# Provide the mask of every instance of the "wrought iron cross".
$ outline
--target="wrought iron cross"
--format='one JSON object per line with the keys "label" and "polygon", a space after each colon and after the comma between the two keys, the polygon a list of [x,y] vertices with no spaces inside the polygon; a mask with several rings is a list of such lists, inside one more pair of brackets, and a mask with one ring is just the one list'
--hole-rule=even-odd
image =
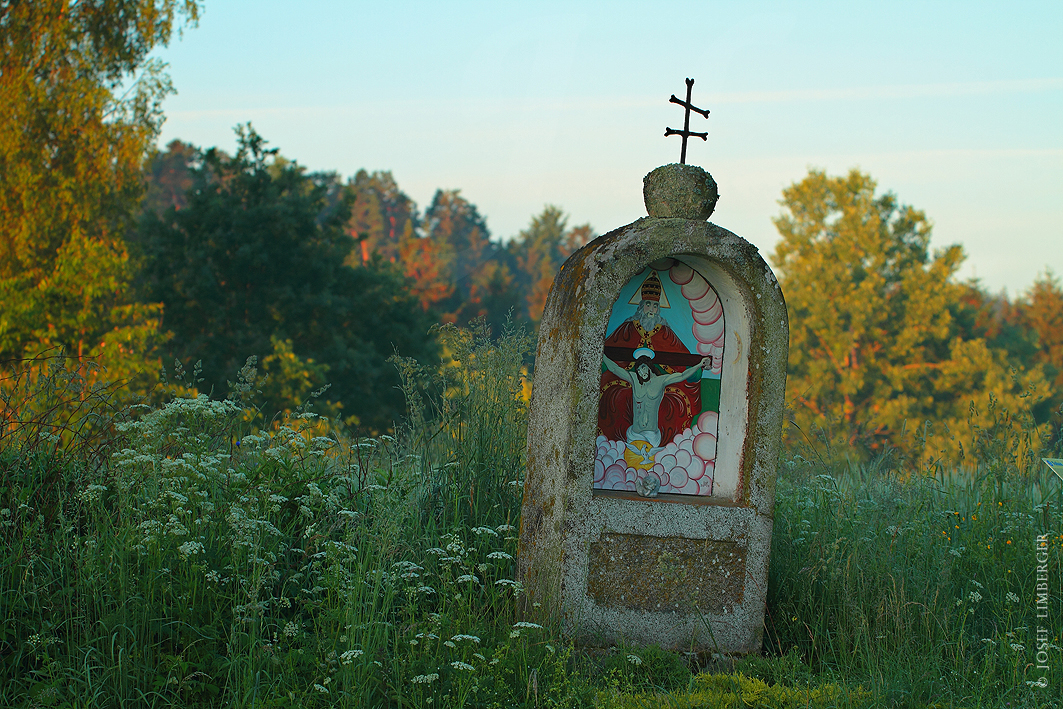
{"label": "wrought iron cross", "polygon": [[666,127],[665,136],[678,135],[682,136],[681,159],[679,164],[685,164],[687,142],[688,136],[700,137],[707,142],[707,132],[692,132],[689,130],[690,112],[692,110],[702,115],[707,119],[710,111],[701,109],[696,107],[691,104],[691,97],[692,87],[694,83],[694,79],[688,78],[685,80],[687,89],[686,101],[679,100],[673,93],[670,99],[670,103],[674,103],[684,107],[685,111],[684,128],[680,131]]}

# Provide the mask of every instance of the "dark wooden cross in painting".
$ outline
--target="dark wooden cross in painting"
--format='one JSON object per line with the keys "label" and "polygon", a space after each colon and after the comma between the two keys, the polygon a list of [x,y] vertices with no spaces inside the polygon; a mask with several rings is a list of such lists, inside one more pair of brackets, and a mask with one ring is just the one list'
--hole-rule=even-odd
{"label": "dark wooden cross in painting", "polygon": [[708,118],[710,111],[701,109],[696,107],[691,104],[691,97],[692,87],[694,83],[693,79],[687,77],[686,82],[687,92],[685,101],[680,100],[673,94],[670,99],[670,103],[675,103],[685,108],[684,128],[680,131],[671,129],[666,127],[665,137],[673,135],[678,135],[682,136],[681,158],[680,164],[685,164],[687,140],[690,136],[699,137],[707,141],[707,132],[691,132],[689,129],[690,111],[694,111]]}

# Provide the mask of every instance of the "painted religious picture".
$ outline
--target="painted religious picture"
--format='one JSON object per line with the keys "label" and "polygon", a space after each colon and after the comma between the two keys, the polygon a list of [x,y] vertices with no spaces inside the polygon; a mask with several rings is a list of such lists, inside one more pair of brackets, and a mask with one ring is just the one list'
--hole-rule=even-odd
{"label": "painted religious picture", "polygon": [[715,289],[703,276],[684,263],[670,258],[652,264],[625,285],[614,307],[606,330],[600,387],[597,446],[593,482],[594,489],[632,491],[649,498],[664,493],[708,496],[713,494],[725,328],[722,304]]}

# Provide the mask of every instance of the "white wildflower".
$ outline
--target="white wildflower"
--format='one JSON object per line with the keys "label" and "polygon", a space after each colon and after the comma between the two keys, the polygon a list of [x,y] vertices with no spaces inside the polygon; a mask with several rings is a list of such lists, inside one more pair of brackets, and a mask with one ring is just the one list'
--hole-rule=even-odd
{"label": "white wildflower", "polygon": [[450,663],[453,668],[460,670],[471,671],[475,671],[475,667],[471,665],[464,662],[459,661],[455,661]]}
{"label": "white wildflower", "polygon": [[178,546],[177,550],[182,559],[187,560],[190,556],[195,556],[204,552],[205,548],[201,543],[194,541],[189,541]]}
{"label": "white wildflower", "polygon": [[27,640],[27,642],[34,651],[39,651],[44,649],[53,644],[58,642],[56,637],[40,634],[32,634]]}
{"label": "white wildflower", "polygon": [[519,582],[509,579],[500,579],[495,581],[495,585],[506,586],[512,587],[515,589],[522,587],[522,586]]}
{"label": "white wildflower", "polygon": [[432,587],[427,585],[424,585],[417,587],[416,592],[425,594],[430,595],[436,593],[435,589]]}
{"label": "white wildflower", "polygon": [[632,664],[636,666],[640,666],[643,662],[641,658],[634,654],[627,654],[627,661]]}
{"label": "white wildflower", "polygon": [[487,559],[497,559],[512,560],[513,557],[509,554],[503,551],[495,551],[487,555]]}
{"label": "white wildflower", "polygon": [[1024,645],[1017,643],[1011,643],[1010,646],[1011,649],[1016,652],[1020,652],[1024,651]]}
{"label": "white wildflower", "polygon": [[489,534],[496,537],[500,535],[493,529],[489,527],[482,526],[480,527],[476,527],[472,529],[472,532],[479,536],[485,534]]}
{"label": "white wildflower", "polygon": [[[86,502],[95,502],[101,499],[103,492],[107,491],[107,487],[102,485],[95,484],[91,484],[79,494],[80,499]],[[10,511],[5,507],[5,511],[10,515]]]}
{"label": "white wildflower", "polygon": [[1006,601],[1009,603],[1016,603],[1020,600],[1018,596],[1012,592],[1008,592],[1006,595]]}
{"label": "white wildflower", "polygon": [[968,599],[973,603],[979,602],[982,598],[981,594],[976,591],[971,591],[968,595]]}
{"label": "white wildflower", "polygon": [[318,691],[320,693],[328,694],[329,690],[324,686],[320,684],[314,684],[314,689]]}
{"label": "white wildflower", "polygon": [[469,574],[465,574],[460,576],[455,581],[459,583],[470,582],[480,583],[479,579],[474,575]]}
{"label": "white wildflower", "polygon": [[500,533],[514,531],[516,531],[516,527],[508,524],[504,524],[494,528]]}
{"label": "white wildflower", "polygon": [[457,647],[456,643],[455,643],[450,640],[448,640],[443,643],[446,647],[455,648]]}
{"label": "white wildflower", "polygon": [[289,621],[285,626],[283,633],[287,637],[294,637],[299,633],[300,629],[299,625],[293,621]]}
{"label": "white wildflower", "polygon": [[413,677],[410,681],[415,684],[429,684],[439,679],[438,673],[429,673],[431,674],[420,675]]}
{"label": "white wildflower", "polygon": [[456,642],[465,641],[470,641],[476,644],[480,644],[480,638],[476,636],[464,634],[459,634],[452,637],[451,640]]}
{"label": "white wildflower", "polygon": [[363,653],[363,651],[359,649],[351,649],[341,653],[340,658],[343,665],[350,665],[354,659],[360,657]]}

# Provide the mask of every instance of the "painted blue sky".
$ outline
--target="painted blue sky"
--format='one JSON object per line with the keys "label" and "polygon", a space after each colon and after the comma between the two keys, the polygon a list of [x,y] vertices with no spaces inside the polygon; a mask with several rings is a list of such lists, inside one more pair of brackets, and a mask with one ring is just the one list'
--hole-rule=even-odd
{"label": "painted blue sky", "polygon": [[749,239],[767,256],[778,238],[773,225],[782,189],[816,167],[837,175],[857,166],[906,203],[926,211],[934,224],[934,246],[962,243],[968,255],[959,277],[976,277],[992,290],[1022,291],[1046,266],[1063,275],[1063,3],[1055,2],[536,2],[379,2],[206,0],[202,22],[157,55],[167,62],[178,94],[167,100],[162,144],[174,138],[232,149],[234,124],[250,121],[271,144],[312,170],[389,170],[423,210],[437,188],[457,188],[482,211],[494,236],[511,238],[548,202],[603,233],[643,216],[641,180],[653,167],[678,160],[679,138],[663,138],[664,127],[682,127],[682,113],[667,97],[685,92],[683,78],[694,77],[694,103],[712,111],[708,120],[694,116],[692,128],[711,134],[688,147],[688,161],[708,169],[720,185],[721,199],[712,221]]}

